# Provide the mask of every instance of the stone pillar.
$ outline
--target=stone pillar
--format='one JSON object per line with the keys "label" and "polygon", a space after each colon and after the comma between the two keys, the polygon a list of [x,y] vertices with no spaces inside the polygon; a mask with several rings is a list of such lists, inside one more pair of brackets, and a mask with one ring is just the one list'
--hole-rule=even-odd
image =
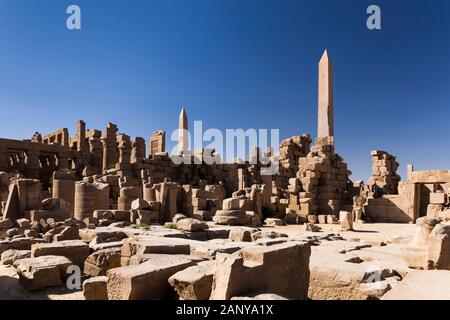
{"label": "stone pillar", "polygon": [[159,195],[159,200],[161,203],[161,222],[170,222],[177,213],[177,204],[178,184],[169,182],[165,182],[160,184],[160,188],[159,193],[157,191],[157,198]]}
{"label": "stone pillar", "polygon": [[92,183],[82,181],[75,184],[75,196],[74,215],[75,219],[81,221],[87,218],[92,218],[95,210],[109,210],[109,186],[110,185],[96,182]]}
{"label": "stone pillar", "polygon": [[153,132],[149,143],[149,155],[152,156],[156,155],[156,154],[165,152],[165,131],[155,131],[157,132]]}
{"label": "stone pillar", "polygon": [[238,186],[238,190],[244,190],[246,187],[246,178],[245,173],[243,168],[238,168],[237,171]]}
{"label": "stone pillar", "polygon": [[124,187],[120,189],[120,195],[118,199],[118,210],[122,211],[126,211],[131,209],[131,205],[133,201],[139,198],[142,198],[142,187],[138,187],[134,186],[136,187]]}
{"label": "stone pillar", "polygon": [[53,174],[53,178],[52,197],[59,199],[60,203],[60,210],[65,212],[69,216],[73,218],[74,216],[75,189],[76,178],[73,173],[69,173],[58,171]]}
{"label": "stone pillar", "polygon": [[103,137],[101,139],[103,152],[102,153],[102,166],[103,170],[107,170],[109,169],[108,158],[108,153],[109,151],[106,139],[107,138]]}
{"label": "stone pillar", "polygon": [[101,170],[103,167],[103,147],[101,139],[95,137],[91,137],[89,140],[89,151],[91,156],[90,159],[90,165],[95,168]]}
{"label": "stone pillar", "polygon": [[109,123],[102,135],[103,149],[104,150],[103,155],[103,171],[115,167],[117,158],[117,133],[118,129],[115,124]]}
{"label": "stone pillar", "polygon": [[144,184],[143,189],[143,197],[145,201],[150,202],[157,201],[156,195],[156,191],[152,184]]}
{"label": "stone pillar", "polygon": [[39,156],[39,152],[34,150],[28,150],[26,153],[26,158],[25,165],[26,163],[25,171],[27,178],[35,179],[39,179],[39,173],[40,165]]}
{"label": "stone pillar", "polygon": [[77,150],[84,153],[87,152],[86,135],[86,126],[84,121],[80,120],[77,123],[77,139],[78,141],[77,146]]}
{"label": "stone pillar", "polygon": [[321,138],[330,136],[334,136],[334,107],[333,84],[333,65],[326,49],[319,63],[319,75],[318,98],[318,138]]}
{"label": "stone pillar", "polygon": [[59,152],[57,156],[57,164],[58,170],[67,170],[69,169],[68,154],[65,152]]}
{"label": "stone pillar", "polygon": [[41,204],[41,184],[39,180],[33,179],[18,179],[13,182],[17,185],[19,206],[19,213],[20,217],[23,217],[27,211],[34,210],[39,208]]}
{"label": "stone pillar", "polygon": [[128,136],[124,135],[122,135],[118,137],[119,143],[119,161],[115,168],[118,169],[120,177],[122,177],[128,175],[131,173],[131,153],[132,145],[130,141]]}
{"label": "stone pillar", "polygon": [[7,161],[8,157],[7,150],[5,146],[2,146],[1,142],[0,144],[0,171],[6,171],[8,167]]}

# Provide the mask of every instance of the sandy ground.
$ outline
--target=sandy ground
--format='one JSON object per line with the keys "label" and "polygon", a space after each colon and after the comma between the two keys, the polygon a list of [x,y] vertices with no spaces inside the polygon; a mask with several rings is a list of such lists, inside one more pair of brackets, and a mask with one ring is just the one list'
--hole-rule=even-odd
{"label": "sandy ground", "polygon": [[[415,228],[415,224],[378,224],[354,223],[354,231],[341,231],[340,224],[331,224],[319,225],[322,229],[322,233],[332,233],[339,234],[347,240],[352,241],[379,242],[377,241],[400,243],[407,242],[413,235]],[[306,225],[291,225],[271,228],[271,230],[293,236],[311,232],[306,232]],[[268,230],[270,228],[264,228]]]}

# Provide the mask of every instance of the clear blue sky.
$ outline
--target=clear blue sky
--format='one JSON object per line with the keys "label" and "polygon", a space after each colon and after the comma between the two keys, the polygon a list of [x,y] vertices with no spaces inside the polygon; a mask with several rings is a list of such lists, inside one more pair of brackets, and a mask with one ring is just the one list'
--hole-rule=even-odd
{"label": "clear blue sky", "polygon": [[[348,163],[355,179],[366,179],[370,174],[370,150],[381,149],[397,155],[404,176],[406,163],[413,163],[417,169],[444,169],[450,167],[450,62],[450,2],[446,0],[419,1],[295,0],[49,0],[0,0],[0,108],[1,114],[0,137],[27,139],[36,131],[44,133],[66,126],[73,135],[77,118],[86,120],[88,128],[103,129],[108,121],[118,123],[121,133],[148,138],[153,130],[163,129],[169,132],[176,128],[181,106],[187,107],[190,121],[202,120],[207,128],[280,128],[282,138],[304,133],[316,135],[317,93],[317,64],[324,49],[328,48],[335,65],[335,122],[337,149]],[[380,5],[382,12],[382,31],[369,31],[366,27],[366,8],[371,4]],[[66,8],[71,4],[80,5],[82,12],[82,31],[66,30]]]}

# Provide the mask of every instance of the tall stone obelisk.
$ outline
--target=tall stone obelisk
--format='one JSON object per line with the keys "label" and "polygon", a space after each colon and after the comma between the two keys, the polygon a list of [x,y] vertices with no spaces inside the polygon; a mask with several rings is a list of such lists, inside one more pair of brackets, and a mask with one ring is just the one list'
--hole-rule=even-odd
{"label": "tall stone obelisk", "polygon": [[326,49],[319,63],[318,92],[318,138],[328,137],[334,137],[334,108],[333,85],[333,64]]}
{"label": "tall stone obelisk", "polygon": [[186,154],[188,150],[189,142],[188,125],[188,121],[187,114],[184,108],[182,108],[179,118],[179,122],[178,141],[178,153],[181,154]]}

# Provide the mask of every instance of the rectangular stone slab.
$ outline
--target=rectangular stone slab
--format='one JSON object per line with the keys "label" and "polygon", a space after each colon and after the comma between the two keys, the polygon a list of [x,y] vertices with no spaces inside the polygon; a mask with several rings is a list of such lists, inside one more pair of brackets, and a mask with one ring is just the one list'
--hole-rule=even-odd
{"label": "rectangular stone slab", "polygon": [[175,292],[168,283],[168,279],[175,273],[193,265],[197,263],[184,256],[174,255],[166,255],[162,257],[156,257],[138,265],[116,268],[112,269],[107,272],[108,281],[107,285],[108,297],[109,300],[160,300],[173,298]]}
{"label": "rectangular stone slab", "polygon": [[44,243],[36,244],[32,245],[31,249],[31,253],[32,257],[37,257],[49,255],[54,255],[67,257],[70,260],[75,264],[83,268],[84,263],[90,252],[89,247],[86,243],[80,240],[71,240],[69,241],[64,241],[52,243]]}

